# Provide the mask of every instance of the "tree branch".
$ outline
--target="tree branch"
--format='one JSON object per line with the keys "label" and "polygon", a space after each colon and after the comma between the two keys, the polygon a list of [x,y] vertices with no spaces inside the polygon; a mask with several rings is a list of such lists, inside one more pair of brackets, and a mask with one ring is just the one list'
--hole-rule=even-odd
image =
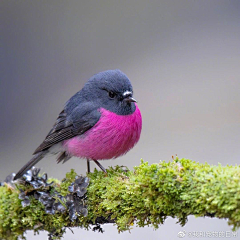
{"label": "tree branch", "polygon": [[[93,225],[95,230],[101,231],[101,224],[108,222],[115,222],[119,231],[129,230],[130,226],[134,223],[141,227],[151,225],[155,228],[164,223],[165,219],[169,216],[176,218],[181,225],[186,224],[188,215],[194,215],[198,217],[208,216],[212,217],[228,219],[228,223],[235,231],[240,225],[240,166],[212,166],[206,163],[202,164],[186,159],[179,159],[177,158],[170,162],[162,162],[150,165],[147,162],[143,162],[132,171],[125,170],[118,166],[107,170],[107,175],[96,170],[88,175],[90,182],[85,195],[81,196],[82,206],[87,206],[88,213],[86,217],[83,210],[75,217],[68,212],[72,209],[67,207],[68,203],[69,190],[77,197],[77,191],[73,191],[71,187],[77,182],[76,174],[73,170],[67,174],[65,179],[61,182],[54,180],[53,184],[36,190],[32,186],[25,182],[24,185],[18,184],[13,188],[11,183],[6,184],[0,188],[0,239],[16,239],[19,237],[23,237],[23,233],[27,230],[33,230],[37,232],[44,229],[50,233],[50,239],[60,239],[66,227],[80,227],[88,229]],[[47,207],[35,196],[38,192],[46,190],[59,204],[54,211],[50,214],[46,212]],[[29,196],[30,205],[23,207],[24,196]],[[65,207],[65,211],[61,211]]]}

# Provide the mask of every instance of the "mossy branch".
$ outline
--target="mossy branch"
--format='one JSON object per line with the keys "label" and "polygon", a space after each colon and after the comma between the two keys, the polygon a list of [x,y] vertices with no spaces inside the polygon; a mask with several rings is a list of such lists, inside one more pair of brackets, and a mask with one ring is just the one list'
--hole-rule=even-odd
{"label": "mossy branch", "polygon": [[[206,163],[202,164],[186,159],[179,159],[177,158],[170,162],[162,162],[150,165],[146,162],[143,162],[132,171],[126,171],[121,167],[110,168],[107,175],[96,170],[88,175],[90,179],[90,183],[87,189],[87,199],[88,213],[87,217],[79,216],[76,221],[71,221],[68,213],[63,213],[47,214],[42,204],[34,198],[31,199],[31,204],[23,209],[19,197],[19,186],[14,189],[7,185],[0,187],[0,239],[16,239],[23,236],[23,233],[27,230],[33,230],[37,232],[41,230],[45,230],[54,233],[55,238],[60,238],[66,227],[81,227],[87,229],[96,224],[107,222],[115,222],[119,231],[129,230],[134,222],[140,227],[151,225],[155,228],[164,223],[165,219],[170,216],[177,219],[181,225],[186,224],[188,215],[194,215],[200,217],[208,216],[212,217],[228,219],[228,223],[235,231],[240,225],[240,166],[212,166]],[[56,180],[54,186],[63,196],[68,195],[68,187],[75,179],[76,173],[72,170],[61,183]]]}

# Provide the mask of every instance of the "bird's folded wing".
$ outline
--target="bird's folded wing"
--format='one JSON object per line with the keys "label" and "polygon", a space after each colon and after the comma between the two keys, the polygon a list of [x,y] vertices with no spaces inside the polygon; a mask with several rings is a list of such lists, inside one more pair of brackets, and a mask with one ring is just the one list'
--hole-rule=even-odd
{"label": "bird's folded wing", "polygon": [[33,154],[46,150],[52,146],[60,142],[71,138],[84,133],[95,125],[99,120],[101,115],[96,106],[95,106],[90,103],[84,103],[77,107],[69,114],[65,108],[59,115],[54,125],[42,143],[35,151]]}

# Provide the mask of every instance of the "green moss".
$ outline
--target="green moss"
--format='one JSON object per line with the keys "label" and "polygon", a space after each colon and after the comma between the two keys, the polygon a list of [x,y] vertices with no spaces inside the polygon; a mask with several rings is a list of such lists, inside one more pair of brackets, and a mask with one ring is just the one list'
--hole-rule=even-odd
{"label": "green moss", "polygon": [[[50,215],[45,213],[43,205],[33,198],[30,206],[23,208],[21,202],[18,198],[19,190],[5,186],[0,188],[0,239],[16,239],[29,229],[36,231],[45,230],[50,232],[54,231],[59,234],[59,239],[62,235],[65,227],[74,227],[78,226],[88,229],[100,217],[107,219],[114,219],[119,231],[129,230],[133,223],[142,227],[148,225],[158,228],[165,220],[169,216],[176,218],[181,225],[185,224],[189,215],[202,216],[214,216],[218,218],[227,218],[229,224],[235,229],[239,228],[240,224],[240,166],[212,166],[206,163],[203,165],[187,159],[179,159],[177,158],[170,162],[162,162],[150,165],[146,162],[143,162],[132,171],[126,171],[118,166],[114,168],[109,168],[107,176],[102,172],[96,170],[88,175],[90,182],[87,193],[88,217],[79,217],[79,221],[73,222],[69,220],[68,213]],[[74,180],[77,174],[72,170],[61,183],[55,179],[54,184],[54,188],[64,196],[68,194],[68,187]],[[29,191],[26,187],[18,185],[18,188]]]}

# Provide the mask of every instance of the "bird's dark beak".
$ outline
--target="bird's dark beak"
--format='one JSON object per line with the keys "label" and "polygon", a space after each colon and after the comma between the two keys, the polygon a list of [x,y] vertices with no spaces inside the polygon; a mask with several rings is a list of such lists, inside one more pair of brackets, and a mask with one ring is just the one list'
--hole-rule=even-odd
{"label": "bird's dark beak", "polygon": [[133,97],[129,96],[125,98],[124,97],[124,101],[129,102],[137,102]]}

